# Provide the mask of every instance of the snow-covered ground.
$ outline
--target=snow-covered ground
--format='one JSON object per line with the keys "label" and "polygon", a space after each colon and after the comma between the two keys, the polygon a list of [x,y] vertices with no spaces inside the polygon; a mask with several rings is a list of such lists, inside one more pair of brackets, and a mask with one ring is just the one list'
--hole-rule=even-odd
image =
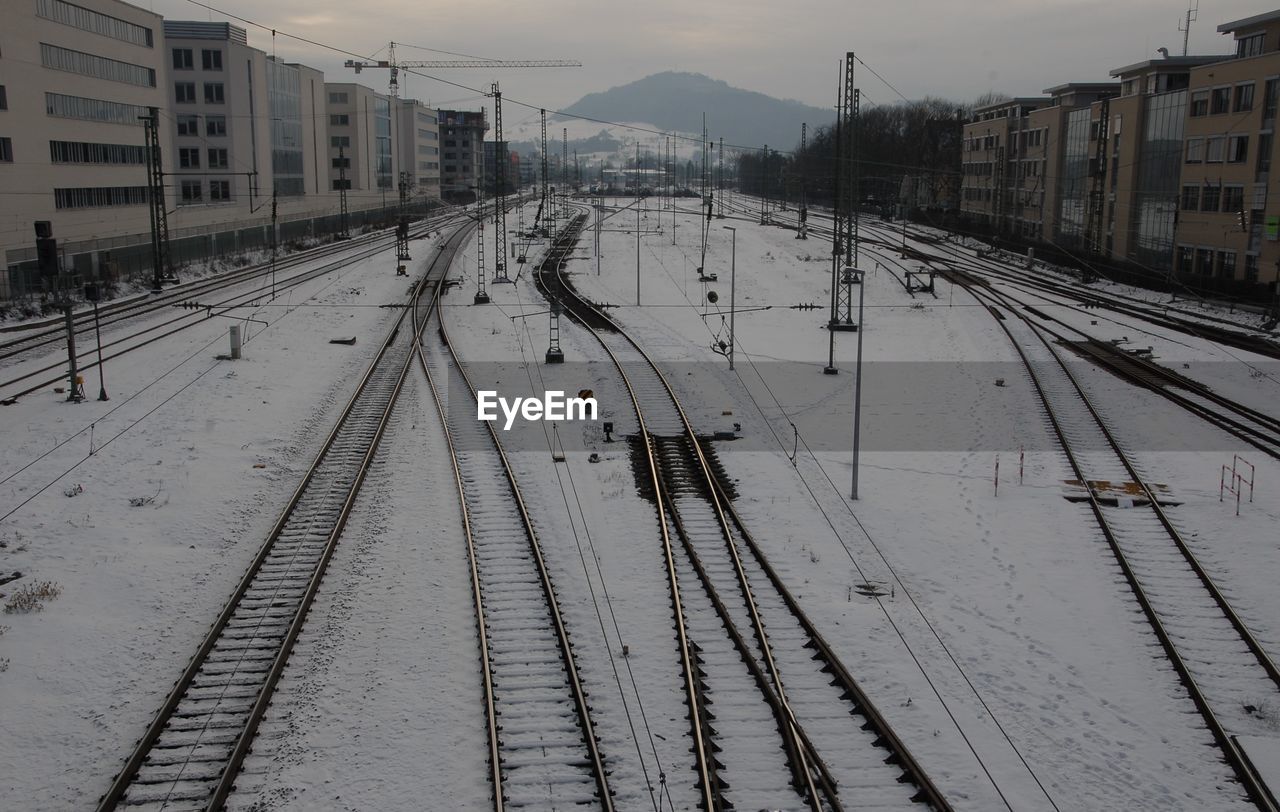
{"label": "snow-covered ground", "polygon": [[[867,275],[859,500],[849,500],[854,332],[836,336],[837,376],[826,375],[830,243],[736,218],[712,221],[704,264],[695,213],[679,213],[673,246],[670,212],[641,214],[639,240],[641,305],[636,308],[636,216],[629,211],[606,222],[598,276],[589,228],[568,268],[576,287],[611,310],[662,363],[698,428],[709,433],[741,423],[741,439],[716,444],[746,522],[798,599],[943,791],[959,809],[1232,809],[1246,806],[1086,511],[1061,497],[1066,467],[1013,351],[988,311],[939,281],[940,298],[913,300],[884,272]],[[49,391],[0,409],[0,571],[24,574],[0,589],[6,600],[25,584],[52,580],[62,591],[39,612],[0,615],[0,809],[83,809],[103,792],[277,516],[393,318],[408,289],[389,249],[243,314],[249,338],[242,361],[224,361],[228,320],[213,319],[106,367],[110,401],[69,404]],[[457,498],[438,417],[420,372],[415,372],[246,766],[233,807],[263,809],[483,808],[488,796],[475,628]],[[686,807],[687,729],[680,689],[670,683],[676,656],[651,507],[638,493],[625,443],[606,444],[597,425],[564,425],[554,437],[537,427],[512,440],[512,458],[554,574],[622,808],[650,808],[659,773],[669,776],[670,807]],[[1280,656],[1273,464],[1256,455],[1258,492],[1240,513],[1217,499],[1218,471],[1239,443],[1098,371],[1082,368],[1088,386],[1152,480],[1168,484],[1182,503],[1174,517],[1267,644]],[[546,367],[547,307],[527,278],[491,288],[494,306],[472,307],[475,255],[470,247],[455,265],[462,285],[445,296],[445,320],[462,356],[500,389],[592,389],[620,436],[634,431],[634,417],[610,367],[584,330],[563,325],[564,367]],[[1267,408],[1274,384],[1230,352],[1173,335],[1144,338],[1167,363],[1212,364],[1214,386]],[[732,233],[736,229],[736,370],[711,345],[728,339]],[[1092,327],[1104,338],[1138,326],[1111,317]],[[571,448],[566,466],[551,462],[551,444]],[[1160,444],[1172,431],[1191,439],[1173,449]],[[355,335],[355,346],[328,344],[330,338]],[[414,243],[419,271],[428,245]],[[699,283],[698,266],[720,278]]]}

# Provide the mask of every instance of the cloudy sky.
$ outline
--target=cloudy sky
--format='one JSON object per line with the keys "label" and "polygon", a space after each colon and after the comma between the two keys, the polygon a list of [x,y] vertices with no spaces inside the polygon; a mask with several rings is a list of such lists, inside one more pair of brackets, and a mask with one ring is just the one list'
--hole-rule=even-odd
{"label": "cloudy sky", "polygon": [[[1187,7],[1186,0],[921,0],[652,0],[622,3],[617,0],[416,0],[210,0],[207,5],[278,30],[274,45],[277,55],[322,69],[334,82],[354,79],[343,55],[281,35],[280,31],[367,56],[385,48],[388,40],[487,58],[524,59],[577,59],[583,68],[431,71],[437,76],[471,88],[486,88],[497,78],[506,97],[553,109],[569,105],[582,96],[665,70],[699,72],[743,88],[826,107],[834,104],[840,57],[849,49],[908,99],[931,95],[967,101],[989,90],[1024,96],[1067,81],[1107,81],[1109,69],[1154,57],[1161,45],[1180,55],[1183,41],[1178,28]],[[1203,0],[1190,37],[1190,53],[1222,53],[1231,49],[1230,37],[1216,33],[1217,25],[1279,8],[1256,0]],[[477,93],[410,74],[401,93],[443,107],[479,106]],[[223,15],[186,0],[132,0],[171,19],[228,20]],[[858,84],[871,103],[892,103],[898,95],[859,65]],[[271,52],[271,32],[247,24],[250,44]],[[399,59],[440,59],[448,56],[396,45]],[[386,87],[385,71],[365,72],[356,80],[380,90]]]}

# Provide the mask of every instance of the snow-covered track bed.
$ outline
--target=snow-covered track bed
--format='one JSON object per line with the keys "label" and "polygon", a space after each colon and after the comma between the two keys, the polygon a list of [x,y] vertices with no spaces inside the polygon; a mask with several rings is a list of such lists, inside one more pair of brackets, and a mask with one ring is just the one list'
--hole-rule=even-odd
{"label": "snow-covered track bed", "polygon": [[[175,286],[148,296],[99,305],[99,317],[103,328],[118,324],[127,330],[131,323],[189,302],[200,306],[195,309],[179,309],[166,318],[153,318],[121,335],[107,338],[102,347],[105,361],[113,360],[219,315],[262,301],[268,291],[281,295],[300,285],[386,251],[394,242],[394,235],[382,230],[344,242],[338,242],[280,258],[273,272],[269,264],[254,266]],[[43,351],[66,345],[66,329],[61,320],[52,324],[47,322],[25,335],[0,343],[0,368],[18,365],[12,376],[0,381],[0,394],[7,398],[25,396],[65,380],[66,357],[35,368],[21,362]],[[72,315],[80,356],[78,370],[83,373],[98,365],[98,354],[85,351],[94,344],[96,327],[91,308]],[[459,215],[447,214],[424,221],[409,236],[415,240],[457,221]],[[223,295],[224,291],[257,281],[253,289]]]}
{"label": "snow-covered track bed", "polygon": [[[412,362],[416,338],[406,326],[408,308],[397,321],[310,467],[231,597],[99,805],[99,810],[127,809],[156,810],[220,809],[231,789],[322,580]],[[453,256],[469,228],[462,225],[439,250],[412,296],[434,301]]]}
{"label": "snow-covered track bed", "polygon": [[710,458],[657,365],[619,326],[562,282],[558,263],[542,269],[540,284],[560,296],[569,313],[592,332],[618,370],[638,415],[642,436],[635,439],[644,450],[664,538],[672,563],[677,623],[683,618],[697,668],[691,689],[693,734],[715,755],[699,765],[699,784],[714,787],[703,807],[846,809],[950,809],[946,801],[804,614],[737,517]]}
{"label": "snow-covered track bed", "polygon": [[[969,291],[989,308],[1004,329],[1026,368],[1078,483],[1089,515],[1101,531],[1165,653],[1246,794],[1261,810],[1277,810],[1277,803],[1235,741],[1236,735],[1272,733],[1262,711],[1280,703],[1280,671],[1184,540],[1177,527],[1175,510],[1161,505],[1159,491],[1148,485],[1052,343],[1015,302],[981,286],[970,286]],[[1113,498],[1116,484],[1122,484],[1131,497]]]}
{"label": "snow-covered track bed", "polygon": [[445,405],[451,399],[475,399],[475,390],[448,340],[442,321],[435,321],[425,333],[420,356],[446,431],[463,514],[480,644],[494,809],[613,809],[613,800],[583,686],[551,576],[511,465],[489,422],[449,417],[467,413]]}

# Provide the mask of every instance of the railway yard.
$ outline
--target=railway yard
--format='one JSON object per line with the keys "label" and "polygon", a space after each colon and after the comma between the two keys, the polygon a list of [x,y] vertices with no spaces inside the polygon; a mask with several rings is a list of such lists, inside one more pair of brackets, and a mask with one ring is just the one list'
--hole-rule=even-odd
{"label": "railway yard", "polygon": [[[5,325],[0,333],[0,565],[2,602],[26,593],[36,606],[0,616],[0,692],[7,735],[0,737],[0,809],[50,809],[1161,810],[1280,810],[1280,544],[1275,489],[1280,480],[1280,345],[1256,315],[1097,281],[918,226],[860,218],[854,331],[830,333],[832,218],[811,210],[803,241],[795,212],[732,196],[714,218],[692,198],[563,198],[545,236],[513,230],[503,278],[494,280],[494,209],[450,208],[412,226],[407,277],[397,275],[393,233],[380,232],[103,305],[98,351],[91,311],[76,316],[85,401],[68,404],[62,320]],[[479,392],[531,396],[557,391],[594,397],[600,414],[578,421],[478,421]],[[538,200],[518,199],[505,222],[534,223]],[[855,373],[861,368],[858,462],[854,470]],[[241,330],[243,357],[229,357],[228,326]]]}

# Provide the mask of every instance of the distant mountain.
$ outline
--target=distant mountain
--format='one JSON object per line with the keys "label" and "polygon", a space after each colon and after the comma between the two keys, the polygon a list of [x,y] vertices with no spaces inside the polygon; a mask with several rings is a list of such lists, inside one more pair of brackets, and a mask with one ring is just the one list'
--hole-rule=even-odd
{"label": "distant mountain", "polygon": [[726,144],[765,145],[789,151],[799,143],[801,122],[808,122],[810,129],[834,122],[834,111],[810,106],[793,100],[780,100],[764,94],[732,87],[725,82],[694,73],[663,72],[607,91],[589,94],[565,109],[565,113],[618,122],[646,122],[658,129],[700,134],[702,127],[702,113],[706,114],[708,134],[714,140],[724,137]]}

